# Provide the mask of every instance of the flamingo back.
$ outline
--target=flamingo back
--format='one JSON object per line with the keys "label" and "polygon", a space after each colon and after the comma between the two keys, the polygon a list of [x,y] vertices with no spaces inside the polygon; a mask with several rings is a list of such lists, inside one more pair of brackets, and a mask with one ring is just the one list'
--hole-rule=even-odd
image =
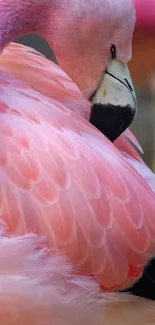
{"label": "flamingo back", "polygon": [[[104,290],[111,290],[124,288],[129,286],[141,276],[144,266],[155,253],[155,225],[154,221],[155,199],[153,192],[144,180],[115,146],[86,120],[74,111],[71,94],[69,95],[70,105],[61,99],[51,98],[50,94],[45,96],[34,83],[35,70],[32,69],[32,83],[30,69],[29,74],[30,86],[22,78],[23,72],[16,77],[11,67],[3,68],[5,59],[3,56],[0,77],[0,182],[0,218],[7,224],[8,234],[23,235],[33,232],[42,238],[46,238],[47,247],[59,254],[67,256],[72,263],[78,266],[81,272],[95,276]],[[53,93],[59,82],[54,83],[52,78],[51,85]],[[42,62],[42,57],[34,53],[36,60]],[[24,50],[15,47],[15,54]],[[40,65],[40,76],[45,69]],[[77,89],[77,97],[82,96]],[[10,50],[13,58],[13,46]],[[50,65],[48,59],[46,65]]]}

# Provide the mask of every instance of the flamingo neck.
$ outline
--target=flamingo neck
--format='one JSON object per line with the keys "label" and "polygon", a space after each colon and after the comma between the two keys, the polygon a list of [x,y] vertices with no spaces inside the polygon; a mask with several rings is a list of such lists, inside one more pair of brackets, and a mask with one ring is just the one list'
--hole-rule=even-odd
{"label": "flamingo neck", "polygon": [[45,29],[48,24],[48,19],[52,18],[48,16],[51,15],[51,10],[52,0],[39,0],[41,1],[35,0],[0,0],[0,53],[2,52],[6,45],[13,41],[18,37],[31,33],[41,34],[41,32]]}
{"label": "flamingo neck", "polygon": [[155,20],[155,4],[154,0],[146,0],[148,1],[142,0],[134,0],[134,2],[137,14],[137,25],[142,28],[145,29],[149,29],[147,30],[151,31],[152,27],[154,32]]}
{"label": "flamingo neck", "polygon": [[89,98],[92,93],[96,88],[102,74],[108,64],[110,47],[113,44],[117,45],[118,59],[124,62],[128,61],[131,51],[131,46],[130,46],[134,23],[134,13],[132,0],[76,0],[0,0],[0,53],[3,51],[4,47],[17,38],[27,34],[34,33],[40,36],[46,40],[52,48],[60,66],[77,85],[85,97]]}

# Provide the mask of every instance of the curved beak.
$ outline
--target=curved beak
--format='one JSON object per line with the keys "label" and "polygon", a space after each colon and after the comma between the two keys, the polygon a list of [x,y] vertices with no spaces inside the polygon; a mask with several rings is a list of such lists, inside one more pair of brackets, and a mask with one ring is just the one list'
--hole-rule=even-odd
{"label": "curved beak", "polygon": [[136,113],[136,109],[137,105],[135,92],[127,65],[115,59],[116,60],[111,60],[107,69],[104,74],[100,84],[90,99],[92,103],[91,111],[90,122],[103,133],[107,137],[113,142],[128,128],[132,121]]}

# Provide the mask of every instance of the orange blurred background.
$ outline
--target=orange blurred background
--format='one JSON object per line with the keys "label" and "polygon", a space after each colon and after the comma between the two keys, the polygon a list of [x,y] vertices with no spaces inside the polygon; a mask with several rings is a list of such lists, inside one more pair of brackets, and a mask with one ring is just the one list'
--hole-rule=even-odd
{"label": "orange blurred background", "polygon": [[138,113],[136,118],[131,128],[134,132],[143,148],[144,152],[144,159],[149,166],[155,171],[155,32],[146,31],[142,29],[137,29],[134,34],[133,43],[133,56],[129,66],[133,81],[136,89],[138,106]]}

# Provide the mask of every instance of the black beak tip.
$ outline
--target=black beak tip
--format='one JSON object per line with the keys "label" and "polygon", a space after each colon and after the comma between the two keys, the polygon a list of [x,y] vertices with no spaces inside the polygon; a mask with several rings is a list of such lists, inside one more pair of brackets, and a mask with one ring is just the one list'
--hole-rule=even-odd
{"label": "black beak tip", "polygon": [[129,126],[133,120],[136,112],[137,111],[130,106],[131,105],[123,106],[115,106],[111,104],[106,104],[106,105],[98,103],[94,103],[96,104],[92,105],[90,119],[90,123],[93,125],[105,135],[110,141],[114,142]]}

